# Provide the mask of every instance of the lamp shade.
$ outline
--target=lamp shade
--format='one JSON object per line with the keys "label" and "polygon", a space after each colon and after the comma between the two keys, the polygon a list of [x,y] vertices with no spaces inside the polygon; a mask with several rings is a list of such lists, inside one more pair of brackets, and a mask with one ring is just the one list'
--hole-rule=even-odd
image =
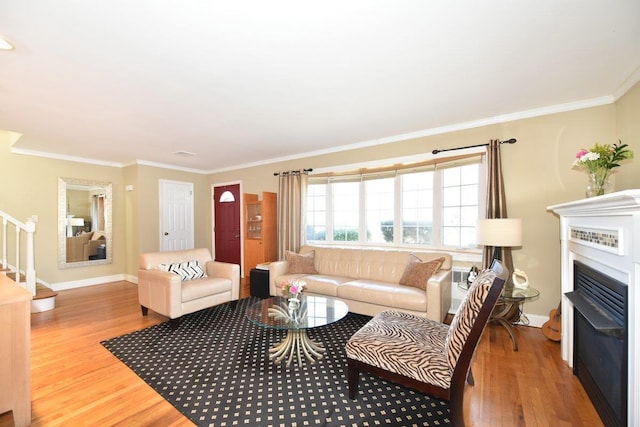
{"label": "lamp shade", "polygon": [[84,219],[82,218],[70,218],[68,219],[67,220],[67,225],[74,226],[84,226]]}
{"label": "lamp shade", "polygon": [[67,238],[68,237],[72,237],[73,235],[73,227],[76,226],[84,226],[84,219],[82,218],[74,218],[73,215],[68,215],[66,219]]}
{"label": "lamp shade", "polygon": [[478,220],[476,230],[476,243],[484,246],[501,247],[513,247],[522,245],[522,220],[514,218],[499,218],[497,219],[484,219]]}

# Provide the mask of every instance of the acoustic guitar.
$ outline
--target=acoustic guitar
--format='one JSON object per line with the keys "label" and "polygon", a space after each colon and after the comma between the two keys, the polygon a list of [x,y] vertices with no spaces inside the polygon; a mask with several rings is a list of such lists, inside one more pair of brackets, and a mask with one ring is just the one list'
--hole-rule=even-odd
{"label": "acoustic guitar", "polygon": [[553,341],[560,341],[561,337],[561,301],[557,308],[550,311],[550,317],[548,321],[543,324],[542,329],[543,334],[549,339]]}

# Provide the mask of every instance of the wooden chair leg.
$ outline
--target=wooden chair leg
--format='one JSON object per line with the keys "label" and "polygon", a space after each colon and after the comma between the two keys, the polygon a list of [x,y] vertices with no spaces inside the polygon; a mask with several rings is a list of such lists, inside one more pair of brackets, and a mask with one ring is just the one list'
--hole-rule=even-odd
{"label": "wooden chair leg", "polygon": [[475,384],[473,375],[472,370],[470,367],[468,372],[467,379],[467,383],[472,386]]}
{"label": "wooden chair leg", "polygon": [[347,359],[348,363],[347,369],[348,389],[348,394],[350,399],[355,399],[357,391],[359,379],[359,369],[355,363],[351,359]]}
{"label": "wooden chair leg", "polygon": [[143,316],[147,316],[148,314],[148,308],[144,306],[141,305],[141,309],[142,313]]}
{"label": "wooden chair leg", "polygon": [[449,401],[450,415],[451,425],[455,427],[464,427],[463,398],[464,386],[464,382],[460,390],[456,390],[459,388],[451,388],[451,395]]}

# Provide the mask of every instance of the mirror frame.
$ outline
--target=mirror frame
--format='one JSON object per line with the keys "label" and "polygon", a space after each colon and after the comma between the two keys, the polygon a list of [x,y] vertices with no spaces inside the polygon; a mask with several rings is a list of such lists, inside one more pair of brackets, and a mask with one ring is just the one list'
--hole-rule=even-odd
{"label": "mirror frame", "polygon": [[[112,207],[113,191],[111,182],[61,177],[58,180],[58,267],[61,269],[109,264],[113,263],[112,250]],[[106,259],[71,262],[66,262],[66,227],[67,205],[67,185],[80,185],[90,187],[104,187],[106,199],[105,208],[105,219]]]}

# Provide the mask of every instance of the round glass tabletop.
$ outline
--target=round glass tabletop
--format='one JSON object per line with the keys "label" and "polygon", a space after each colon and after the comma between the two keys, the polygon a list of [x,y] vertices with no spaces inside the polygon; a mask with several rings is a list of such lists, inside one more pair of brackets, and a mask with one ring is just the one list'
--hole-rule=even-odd
{"label": "round glass tabletop", "polygon": [[501,297],[502,300],[513,302],[519,302],[527,300],[531,300],[539,296],[540,292],[536,289],[531,287],[523,288],[519,288],[512,286],[504,287]]}
{"label": "round glass tabletop", "polygon": [[330,297],[314,296],[303,296],[299,301],[292,303],[285,297],[274,297],[260,301],[249,307],[246,312],[247,319],[264,328],[287,330],[303,330],[328,325],[345,317],[348,312],[348,307],[344,302]]}
{"label": "round glass tabletop", "polygon": [[[500,299],[501,301],[516,302],[522,302],[532,300],[538,297],[541,293],[536,289],[531,287],[523,288],[518,288],[510,284],[504,286]],[[469,284],[466,282],[459,282],[457,287],[461,290],[465,292],[469,290]]]}

